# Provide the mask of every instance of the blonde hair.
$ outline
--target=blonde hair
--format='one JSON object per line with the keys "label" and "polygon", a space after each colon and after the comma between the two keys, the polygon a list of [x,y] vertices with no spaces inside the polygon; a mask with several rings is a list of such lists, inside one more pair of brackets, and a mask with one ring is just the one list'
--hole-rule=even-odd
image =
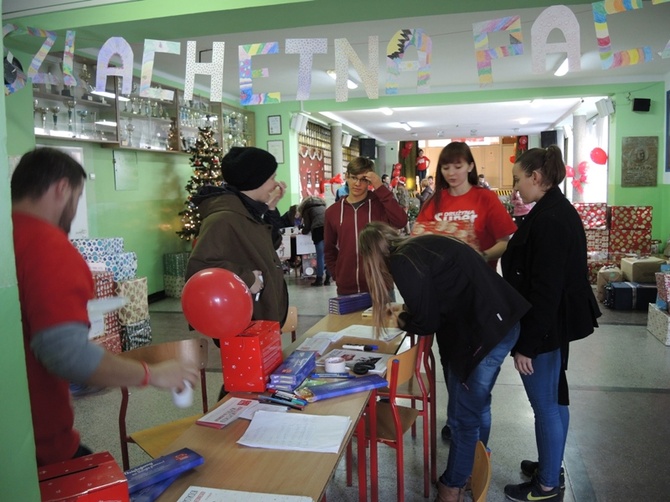
{"label": "blonde hair", "polygon": [[393,289],[394,283],[389,267],[391,250],[406,239],[400,236],[398,231],[386,223],[376,221],[368,223],[359,236],[359,252],[363,262],[365,275],[373,305],[373,320],[375,336],[378,338],[385,323],[388,304],[390,300],[390,293]]}

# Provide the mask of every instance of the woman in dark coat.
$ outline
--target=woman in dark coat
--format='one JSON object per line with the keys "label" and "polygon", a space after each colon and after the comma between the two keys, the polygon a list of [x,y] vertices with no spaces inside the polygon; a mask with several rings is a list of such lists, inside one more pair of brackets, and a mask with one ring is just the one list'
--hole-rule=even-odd
{"label": "woman in dark coat", "polygon": [[516,501],[539,500],[560,500],[561,469],[569,421],[567,380],[565,374],[567,367],[569,342],[586,337],[594,331],[600,312],[588,279],[586,238],[582,223],[577,212],[558,188],[566,173],[561,150],[555,145],[545,148],[534,148],[521,155],[513,166],[514,189],[518,190],[524,203],[536,203],[509,242],[501,262],[503,277],[532,304],[532,308],[522,319],[519,339],[513,350],[515,365],[520,374],[535,416],[535,428],[539,462],[522,461],[522,471],[532,479],[529,483],[506,486],[505,492],[508,499]]}

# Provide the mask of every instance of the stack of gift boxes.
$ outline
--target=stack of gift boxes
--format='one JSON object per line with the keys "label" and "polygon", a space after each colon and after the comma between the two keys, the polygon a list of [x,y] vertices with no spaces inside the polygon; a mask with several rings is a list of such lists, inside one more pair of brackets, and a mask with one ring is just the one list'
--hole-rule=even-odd
{"label": "stack of gift boxes", "polygon": [[109,350],[116,353],[149,344],[151,340],[151,331],[148,306],[148,290],[146,277],[137,278],[137,257],[135,253],[124,251],[124,242],[122,238],[101,238],[97,239],[75,239],[71,242],[82,255],[91,268],[94,281],[96,299],[109,298],[117,296],[125,297],[127,302],[121,309],[104,314],[102,322],[92,319],[89,337]]}
{"label": "stack of gift boxes", "polygon": [[167,297],[180,298],[185,282],[185,277],[186,267],[190,254],[189,252],[182,252],[178,253],[168,253],[163,255],[164,273],[164,290]]}

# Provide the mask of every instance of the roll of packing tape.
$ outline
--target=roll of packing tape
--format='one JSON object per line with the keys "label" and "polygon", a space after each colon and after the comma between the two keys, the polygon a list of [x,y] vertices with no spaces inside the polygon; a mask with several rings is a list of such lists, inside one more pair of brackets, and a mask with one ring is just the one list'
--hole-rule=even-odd
{"label": "roll of packing tape", "polygon": [[193,389],[190,382],[184,380],[184,388],[180,393],[175,389],[172,390],[172,395],[175,406],[182,408],[186,408],[192,406],[193,402]]}
{"label": "roll of packing tape", "polygon": [[346,371],[345,360],[341,357],[332,357],[326,359],[325,364],[325,373],[341,373]]}

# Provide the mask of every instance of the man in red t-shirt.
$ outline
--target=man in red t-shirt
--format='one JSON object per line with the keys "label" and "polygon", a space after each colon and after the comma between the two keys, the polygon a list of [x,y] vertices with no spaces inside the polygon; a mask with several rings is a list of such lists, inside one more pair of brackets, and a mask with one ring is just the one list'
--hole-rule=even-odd
{"label": "man in red t-shirt", "polygon": [[49,464],[92,453],[80,443],[79,433],[74,428],[74,413],[70,402],[69,381],[94,386],[152,386],[168,389],[183,389],[185,380],[195,386],[199,379],[198,370],[173,360],[152,365],[119,357],[88,341],[89,321],[86,303],[95,296],[91,273],[83,258],[67,239],[86,177],[83,167],[65,153],[51,148],[40,148],[23,155],[12,177],[11,184],[13,235],[26,364],[38,466]]}
{"label": "man in red t-shirt", "polygon": [[418,149],[418,155],[416,161],[416,165],[417,173],[419,177],[419,185],[423,179],[425,179],[428,169],[430,165],[430,159],[424,155],[424,151],[422,149]]}

